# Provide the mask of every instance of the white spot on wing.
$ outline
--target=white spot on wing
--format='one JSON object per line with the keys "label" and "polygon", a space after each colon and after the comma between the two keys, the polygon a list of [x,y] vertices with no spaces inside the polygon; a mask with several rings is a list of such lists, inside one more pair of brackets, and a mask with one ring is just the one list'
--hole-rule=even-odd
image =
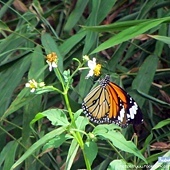
{"label": "white spot on wing", "polygon": [[118,120],[122,122],[123,122],[123,119],[125,115],[125,108],[123,107],[120,111],[120,116],[118,116]]}
{"label": "white spot on wing", "polygon": [[132,103],[134,104],[129,110],[131,120],[132,118],[133,120],[135,115],[136,115],[138,108],[138,104],[137,106],[136,102]]}

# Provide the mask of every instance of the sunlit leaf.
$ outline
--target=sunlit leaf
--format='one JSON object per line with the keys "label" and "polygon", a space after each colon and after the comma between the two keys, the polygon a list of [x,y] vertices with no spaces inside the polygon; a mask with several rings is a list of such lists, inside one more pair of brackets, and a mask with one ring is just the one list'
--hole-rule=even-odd
{"label": "sunlit leaf", "polygon": [[154,39],[164,42],[166,44],[170,45],[170,37],[163,36],[157,35],[146,35]]}
{"label": "sunlit leaf", "polygon": [[128,152],[133,154],[141,159],[146,162],[146,160],[141,153],[137,148],[133,142],[131,141],[127,141],[122,134],[113,127],[112,124],[110,125],[100,125],[96,126],[93,132],[98,138],[105,140],[110,140],[114,146],[118,148],[123,151]]}

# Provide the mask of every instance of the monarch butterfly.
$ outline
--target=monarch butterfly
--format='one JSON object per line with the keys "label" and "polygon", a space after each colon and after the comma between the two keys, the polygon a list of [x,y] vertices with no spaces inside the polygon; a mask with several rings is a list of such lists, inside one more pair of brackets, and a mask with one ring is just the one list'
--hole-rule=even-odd
{"label": "monarch butterfly", "polygon": [[101,123],[114,123],[122,127],[126,127],[129,123],[132,124],[138,124],[142,123],[142,113],[139,107],[132,97],[120,87],[114,83],[110,81],[110,76],[106,75],[105,78],[100,81],[100,85],[99,85],[95,88],[85,97],[83,101],[82,106],[83,111],[88,118],[93,122],[100,124]]}

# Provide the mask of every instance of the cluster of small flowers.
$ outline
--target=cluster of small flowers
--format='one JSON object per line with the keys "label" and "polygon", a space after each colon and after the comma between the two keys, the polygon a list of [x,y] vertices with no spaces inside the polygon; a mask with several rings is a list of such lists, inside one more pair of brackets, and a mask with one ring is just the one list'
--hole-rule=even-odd
{"label": "cluster of small flowers", "polygon": [[[57,68],[57,56],[55,52],[53,52],[49,54],[46,56],[46,61],[49,66],[49,71],[52,71],[53,68]],[[25,85],[25,87],[27,87],[31,89],[30,92],[32,92],[32,93],[36,91],[37,88],[41,88],[45,86],[45,83],[43,82],[38,83],[33,79],[31,80],[29,80]]]}
{"label": "cluster of small flowers", "polygon": [[[102,64],[97,64],[96,62],[96,58],[93,58],[91,61],[87,55],[84,55],[83,58],[84,61],[87,61],[88,69],[89,67],[89,72],[86,77],[87,80],[88,78],[94,76],[92,75],[98,76],[100,75],[101,65]],[[46,61],[49,66],[49,71],[52,71],[53,68],[57,68],[58,57],[57,56],[55,52],[53,52],[49,54],[46,57]],[[37,88],[41,88],[45,86],[45,83],[43,82],[37,83],[33,78],[32,80],[28,80],[30,81],[24,85],[32,90],[29,91],[34,92]]]}

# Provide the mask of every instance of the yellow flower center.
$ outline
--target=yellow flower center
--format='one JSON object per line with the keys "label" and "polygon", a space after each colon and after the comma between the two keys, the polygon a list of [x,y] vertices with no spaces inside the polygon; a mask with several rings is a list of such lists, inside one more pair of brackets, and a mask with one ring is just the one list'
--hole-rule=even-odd
{"label": "yellow flower center", "polygon": [[46,57],[47,60],[52,63],[55,62],[56,62],[57,58],[57,56],[55,52],[51,52],[53,53],[48,54]]}
{"label": "yellow flower center", "polygon": [[101,66],[101,64],[97,64],[93,71],[94,71],[94,75],[97,76],[101,75],[100,74]]}
{"label": "yellow flower center", "polygon": [[33,81],[31,82],[30,83],[30,88],[32,89],[37,88],[37,82]]}

